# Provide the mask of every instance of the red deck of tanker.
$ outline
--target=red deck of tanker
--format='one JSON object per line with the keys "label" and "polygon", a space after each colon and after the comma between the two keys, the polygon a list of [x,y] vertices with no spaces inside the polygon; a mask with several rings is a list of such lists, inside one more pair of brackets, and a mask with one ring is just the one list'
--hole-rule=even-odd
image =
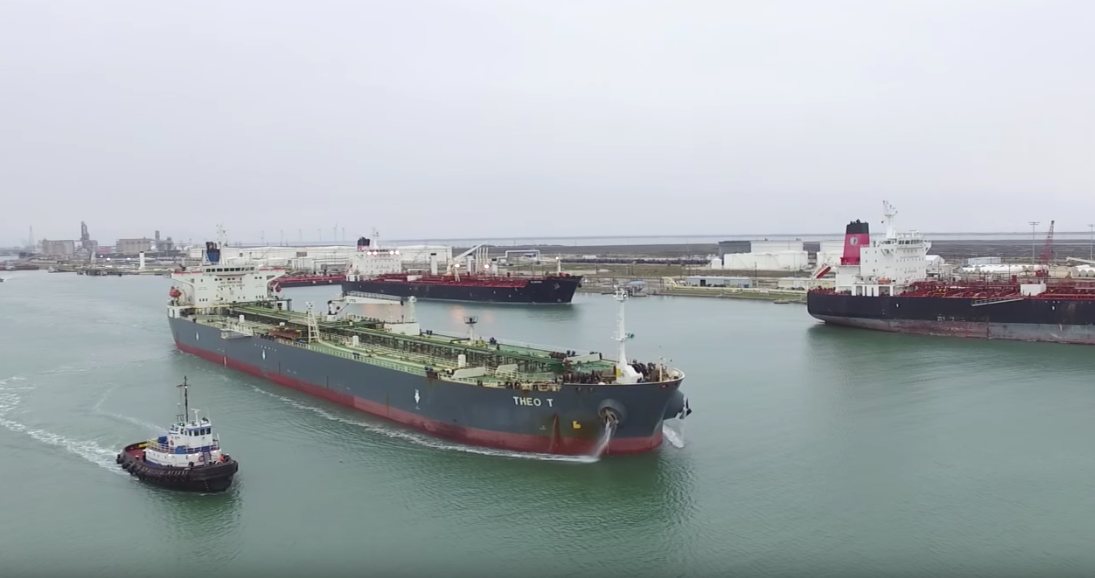
{"label": "red deck of tanker", "polygon": [[[934,297],[977,300],[986,299],[1021,298],[1069,300],[1095,300],[1095,282],[1080,282],[1070,279],[1057,281],[1048,280],[1045,292],[1034,296],[1024,297],[1021,292],[1020,282],[964,281],[947,282],[943,281],[924,281],[912,283],[907,291],[900,293],[900,297],[909,297],[913,298]],[[813,290],[818,293],[835,293],[835,289],[828,288]]]}

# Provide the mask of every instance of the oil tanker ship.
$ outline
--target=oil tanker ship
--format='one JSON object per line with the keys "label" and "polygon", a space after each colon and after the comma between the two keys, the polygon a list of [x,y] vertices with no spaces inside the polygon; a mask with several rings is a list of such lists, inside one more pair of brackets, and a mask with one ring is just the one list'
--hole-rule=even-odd
{"label": "oil tanker ship", "polygon": [[928,254],[931,244],[918,233],[896,233],[893,223],[894,209],[887,203],[883,203],[887,229],[883,239],[871,240],[868,223],[856,221],[847,225],[843,253],[839,265],[820,267],[816,277],[835,269],[835,287],[828,289],[812,289],[807,296],[807,308],[810,315],[829,324],[895,332],[980,338],[1082,344],[1095,344],[1095,284],[1069,279],[1051,280],[1048,275],[1052,225],[1040,265],[1030,265],[1028,277],[1008,276],[1004,280],[928,279]]}
{"label": "oil tanker ship", "polygon": [[356,253],[342,287],[344,292],[364,292],[403,297],[414,297],[418,299],[502,303],[541,304],[570,303],[583,277],[562,273],[559,264],[555,274],[527,276],[506,274],[499,275],[497,262],[489,259],[486,250],[479,245],[452,259],[444,272],[440,272],[436,256],[431,257],[429,273],[411,273],[403,271],[403,263],[396,249],[381,249],[373,239],[363,237],[358,240]]}
{"label": "oil tanker ship", "polygon": [[685,374],[662,363],[627,362],[625,342],[631,338],[624,325],[624,292],[619,292],[618,361],[606,360],[601,353],[545,348],[475,336],[475,318],[467,318],[469,333],[460,337],[421,329],[414,317],[415,299],[351,292],[330,300],[321,315],[310,303],[304,313],[292,311],[291,301],[282,297],[276,282],[286,271],[243,262],[221,263],[217,243],[207,243],[202,266],[175,271],[167,309],[168,322],[178,349],[223,366],[258,376],[437,436],[468,444],[525,452],[574,455],[595,453],[628,454],[653,450],[663,443],[663,420],[686,417],[691,411],[680,386]]}

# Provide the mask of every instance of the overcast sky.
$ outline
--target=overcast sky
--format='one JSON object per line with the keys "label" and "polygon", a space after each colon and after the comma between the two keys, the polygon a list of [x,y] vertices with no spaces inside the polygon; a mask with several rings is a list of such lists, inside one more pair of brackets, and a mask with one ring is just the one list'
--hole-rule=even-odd
{"label": "overcast sky", "polygon": [[1058,220],[1058,230],[1088,230],[1095,208],[1095,2],[1039,0],[778,1],[502,0],[281,1],[277,0],[0,0],[0,245],[16,244],[32,225],[37,238],[77,238],[81,219],[102,244],[153,233],[203,240],[222,221],[233,239],[316,237],[316,229],[347,228],[347,238],[377,226],[385,238],[787,233],[838,233],[850,218],[878,219],[883,197],[899,207],[901,225],[927,231],[1026,231],[1030,220]]}

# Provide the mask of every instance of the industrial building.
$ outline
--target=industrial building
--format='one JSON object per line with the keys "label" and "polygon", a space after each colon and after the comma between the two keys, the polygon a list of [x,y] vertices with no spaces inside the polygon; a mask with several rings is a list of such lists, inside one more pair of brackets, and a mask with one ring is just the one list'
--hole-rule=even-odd
{"label": "industrial building", "polygon": [[167,237],[166,240],[161,240],[158,229],[154,234],[154,238],[144,238],[118,239],[113,251],[118,254],[129,255],[136,255],[142,252],[150,253],[165,252],[172,252],[175,248],[171,237]]}
{"label": "industrial building", "polygon": [[761,240],[757,241],[725,241],[719,243],[721,258],[721,268],[717,260],[712,262],[712,267],[730,270],[747,271],[801,271],[809,268],[809,255],[801,240]]}
{"label": "industrial building", "polygon": [[753,284],[753,279],[746,277],[708,276],[689,276],[684,278],[685,286],[692,287],[720,287],[743,288],[750,288]]}
{"label": "industrial building", "polygon": [[129,255],[135,255],[144,252],[150,252],[154,251],[154,240],[149,238],[136,238],[132,239],[118,239],[115,246],[115,252],[120,254]]}
{"label": "industrial building", "polygon": [[75,255],[76,251],[75,240],[47,240],[43,239],[41,242],[41,252],[45,255],[53,257],[70,257]]}
{"label": "industrial building", "polygon": [[817,255],[816,264],[819,266],[827,265],[832,266],[839,265],[840,260],[843,255],[844,240],[828,240],[826,241],[821,241]]}

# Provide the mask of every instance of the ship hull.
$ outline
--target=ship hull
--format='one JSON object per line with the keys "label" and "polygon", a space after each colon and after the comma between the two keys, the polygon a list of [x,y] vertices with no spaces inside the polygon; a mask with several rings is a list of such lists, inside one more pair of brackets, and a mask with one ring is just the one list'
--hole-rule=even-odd
{"label": "ship hull", "polygon": [[144,482],[170,489],[194,492],[224,492],[230,488],[234,475],[238,472],[239,464],[233,459],[212,465],[189,468],[156,466],[140,458],[148,442],[139,442],[128,446],[117,456],[116,462],[131,475]]}
{"label": "ship hull", "polygon": [[571,303],[574,295],[580,284],[581,277],[552,277],[531,280],[520,286],[505,286],[422,283],[412,281],[372,280],[348,281],[342,283],[343,292],[354,291],[402,297],[414,296],[418,300],[432,300],[529,304],[552,304]]}
{"label": "ship hull", "polygon": [[807,308],[810,315],[828,324],[867,329],[912,334],[1095,345],[1095,301],[1028,298],[984,304],[969,298],[935,297],[869,297],[810,292],[807,297]]}
{"label": "ship hull", "polygon": [[679,381],[618,386],[565,385],[558,391],[545,392],[485,387],[441,380],[265,339],[237,334],[224,339],[220,329],[181,318],[168,318],[177,349],[234,370],[240,371],[395,422],[434,436],[471,445],[523,452],[572,455],[590,454],[601,440],[605,430],[597,413],[607,400],[623,409],[623,417],[605,451],[610,454],[632,454],[654,450],[663,443],[662,420],[675,416],[683,401]]}

